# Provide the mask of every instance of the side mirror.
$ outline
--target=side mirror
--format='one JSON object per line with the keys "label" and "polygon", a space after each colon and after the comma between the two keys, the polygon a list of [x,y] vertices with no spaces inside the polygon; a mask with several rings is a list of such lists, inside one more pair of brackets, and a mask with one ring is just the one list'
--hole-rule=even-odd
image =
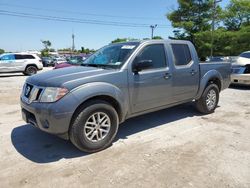
{"label": "side mirror", "polygon": [[133,65],[132,71],[135,73],[137,73],[143,70],[144,69],[146,69],[152,67],[153,63],[153,61],[151,60],[141,60],[139,61],[135,61]]}

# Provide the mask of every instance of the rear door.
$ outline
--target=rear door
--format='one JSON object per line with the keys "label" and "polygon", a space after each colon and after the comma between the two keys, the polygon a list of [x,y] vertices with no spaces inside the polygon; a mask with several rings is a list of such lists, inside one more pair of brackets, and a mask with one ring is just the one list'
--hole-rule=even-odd
{"label": "rear door", "polygon": [[15,62],[15,58],[14,54],[8,54],[1,56],[0,63],[0,72],[13,72],[15,70],[14,66]]}
{"label": "rear door", "polygon": [[196,95],[198,91],[199,83],[199,61],[198,63],[194,53],[192,53],[191,49],[195,49],[188,43],[173,43],[169,45],[172,50],[173,60],[174,65],[173,68],[173,100],[174,102],[178,102],[194,98]]}
{"label": "rear door", "polygon": [[24,64],[27,60],[25,57],[25,55],[17,54],[15,54],[15,64],[14,64],[16,72],[17,71],[25,71],[23,70],[24,68]]}

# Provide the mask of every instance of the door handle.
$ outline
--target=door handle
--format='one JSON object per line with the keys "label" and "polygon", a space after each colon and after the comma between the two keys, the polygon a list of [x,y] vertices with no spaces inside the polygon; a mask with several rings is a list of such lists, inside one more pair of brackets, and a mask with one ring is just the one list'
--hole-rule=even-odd
{"label": "door handle", "polygon": [[164,79],[168,79],[171,78],[172,75],[170,73],[166,73],[164,76]]}
{"label": "door handle", "polygon": [[197,72],[198,71],[192,70],[190,72],[191,75],[195,75]]}

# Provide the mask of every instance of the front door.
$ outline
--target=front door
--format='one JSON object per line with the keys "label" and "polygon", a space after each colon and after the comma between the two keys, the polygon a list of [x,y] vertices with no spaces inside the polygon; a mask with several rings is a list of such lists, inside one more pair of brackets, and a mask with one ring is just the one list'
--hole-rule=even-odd
{"label": "front door", "polygon": [[8,54],[1,56],[0,61],[0,72],[12,72],[15,64],[15,58],[14,54]]}
{"label": "front door", "polygon": [[131,109],[132,113],[136,113],[168,104],[170,102],[171,94],[171,85],[172,79],[169,73],[169,68],[167,65],[166,51],[163,43],[152,44],[144,46],[138,54],[134,61],[152,61],[152,66],[137,73],[129,72],[129,83],[130,101],[132,105]]}

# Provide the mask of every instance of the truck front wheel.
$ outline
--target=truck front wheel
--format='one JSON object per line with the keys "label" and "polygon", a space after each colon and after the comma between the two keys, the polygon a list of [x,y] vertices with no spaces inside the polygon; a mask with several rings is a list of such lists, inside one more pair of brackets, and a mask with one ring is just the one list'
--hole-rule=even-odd
{"label": "truck front wheel", "polygon": [[196,107],[198,111],[205,114],[209,114],[214,112],[215,108],[216,108],[219,101],[219,89],[217,85],[215,84],[209,84],[204,91],[202,95],[196,102]]}
{"label": "truck front wheel", "polygon": [[71,142],[79,149],[86,152],[96,152],[102,150],[106,148],[111,144],[115,137],[117,133],[119,125],[119,120],[118,115],[115,109],[108,103],[104,101],[100,100],[94,100],[81,107],[76,113],[73,119],[69,134]]}

